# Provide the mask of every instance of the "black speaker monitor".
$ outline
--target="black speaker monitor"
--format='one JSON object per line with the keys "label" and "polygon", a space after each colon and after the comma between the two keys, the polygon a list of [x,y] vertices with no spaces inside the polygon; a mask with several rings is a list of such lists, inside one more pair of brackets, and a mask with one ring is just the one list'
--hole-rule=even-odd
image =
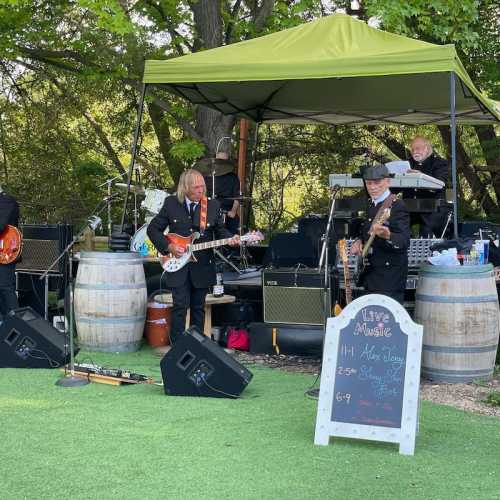
{"label": "black speaker monitor", "polygon": [[252,373],[227,353],[216,343],[207,337],[199,333],[196,327],[192,327],[179,337],[171,349],[163,358],[160,363],[165,393],[169,395],[184,396],[196,396],[230,398],[237,398],[253,377]]}
{"label": "black speaker monitor", "polygon": [[68,364],[70,355],[65,348],[65,335],[60,332],[30,307],[23,307],[10,312],[0,326],[0,367],[23,368],[55,368]]}

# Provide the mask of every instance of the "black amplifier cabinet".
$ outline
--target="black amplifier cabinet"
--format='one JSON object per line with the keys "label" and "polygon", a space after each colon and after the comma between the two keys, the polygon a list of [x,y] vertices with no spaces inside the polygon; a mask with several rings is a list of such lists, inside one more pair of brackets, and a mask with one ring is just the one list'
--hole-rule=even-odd
{"label": "black amplifier cabinet", "polygon": [[[73,236],[72,226],[65,224],[25,224],[20,226],[23,236],[23,245],[21,257],[23,259],[17,264],[16,269],[19,272],[34,273],[42,273],[46,271],[72,240]],[[57,274],[64,274],[65,268],[66,258],[62,258],[57,265],[52,268],[51,272]]]}
{"label": "black amplifier cabinet", "polygon": [[323,325],[325,316],[330,316],[331,304],[331,294],[329,288],[326,293],[326,303],[324,289],[324,272],[320,272],[316,269],[279,268],[263,270],[263,299],[264,323],[277,323],[311,325]]}

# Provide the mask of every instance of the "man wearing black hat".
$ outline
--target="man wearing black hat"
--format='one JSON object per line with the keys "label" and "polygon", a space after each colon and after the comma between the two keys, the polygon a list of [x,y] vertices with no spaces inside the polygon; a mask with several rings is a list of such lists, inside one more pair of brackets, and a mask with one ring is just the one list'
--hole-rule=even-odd
{"label": "man wearing black hat", "polygon": [[[369,198],[366,220],[362,224],[360,237],[352,244],[351,251],[352,255],[361,255],[363,248],[372,234],[375,236],[367,255],[368,264],[361,276],[361,284],[365,289],[367,293],[379,293],[389,296],[403,304],[408,268],[408,261],[407,250],[410,238],[410,221],[408,212],[403,202],[395,197],[389,190],[390,182],[390,175],[386,165],[376,165],[365,168],[363,177]],[[377,222],[381,207],[390,209],[390,216],[384,223]]]}

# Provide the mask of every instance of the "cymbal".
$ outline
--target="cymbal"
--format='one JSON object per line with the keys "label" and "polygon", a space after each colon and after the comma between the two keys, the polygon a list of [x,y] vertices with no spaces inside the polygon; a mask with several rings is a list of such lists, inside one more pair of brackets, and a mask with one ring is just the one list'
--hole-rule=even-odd
{"label": "cymbal", "polygon": [[210,176],[213,172],[216,177],[224,175],[229,173],[234,172],[236,166],[236,162],[232,160],[221,159],[213,158],[206,158],[199,160],[195,168],[196,168],[205,176]]}
{"label": "cymbal", "polygon": [[[145,194],[145,189],[143,186],[139,185],[130,185],[130,192],[132,192],[138,194]],[[121,189],[127,190],[127,183],[115,183],[115,186]]]}

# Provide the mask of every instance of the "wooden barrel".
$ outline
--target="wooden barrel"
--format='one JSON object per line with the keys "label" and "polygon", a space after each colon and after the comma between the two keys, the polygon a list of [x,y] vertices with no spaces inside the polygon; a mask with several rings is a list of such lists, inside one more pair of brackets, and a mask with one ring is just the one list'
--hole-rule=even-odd
{"label": "wooden barrel", "polygon": [[80,346],[85,349],[108,352],[125,352],[136,351],[140,346],[145,322],[147,299],[147,290],[142,258],[138,253],[82,252],[79,264],[74,293],[75,318]]}
{"label": "wooden barrel", "polygon": [[431,380],[445,382],[470,382],[474,380],[486,380],[492,377],[499,340],[499,305],[492,264],[485,265],[448,267],[444,266],[425,266],[421,269],[416,292],[415,313],[415,321],[423,325],[422,375]]}

